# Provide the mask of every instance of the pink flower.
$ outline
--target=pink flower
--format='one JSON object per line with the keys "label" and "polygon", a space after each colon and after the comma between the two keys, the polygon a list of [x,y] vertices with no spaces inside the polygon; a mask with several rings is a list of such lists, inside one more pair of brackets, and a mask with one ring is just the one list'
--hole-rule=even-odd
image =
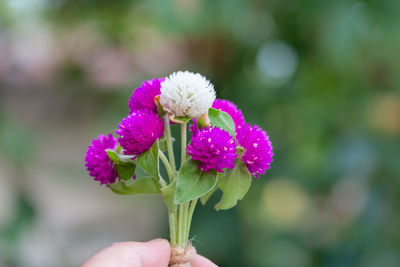
{"label": "pink flower", "polygon": [[133,155],[138,156],[144,152],[150,149],[153,144],[157,139],[161,138],[164,132],[164,125],[163,121],[158,118],[157,114],[152,111],[147,109],[143,110],[138,110],[134,111],[129,115],[125,118],[122,121],[119,125],[119,129],[116,130],[116,133],[121,137],[117,139],[124,150],[124,154],[129,155]]}
{"label": "pink flower", "polygon": [[251,124],[244,124],[243,127],[239,128],[236,135],[239,145],[244,148],[244,152],[241,156],[241,160],[245,163],[249,171],[253,176],[257,177],[264,174],[266,170],[270,168],[270,164],[272,161],[273,154],[273,150],[272,145],[266,132],[264,131],[257,125],[251,126]]}
{"label": "pink flower", "polygon": [[187,148],[188,155],[192,156],[192,160],[200,160],[200,169],[205,172],[209,171],[210,169],[214,169],[218,172],[223,172],[224,168],[232,169],[234,166],[234,162],[237,156],[236,153],[236,144],[228,132],[216,127],[208,127],[200,130],[194,135],[192,135],[192,139]]}
{"label": "pink flower", "polygon": [[117,145],[115,138],[110,133],[108,136],[102,135],[92,141],[92,144],[88,148],[85,159],[86,163],[85,165],[90,174],[96,181],[100,181],[101,184],[111,184],[115,182],[117,177],[117,173],[115,169],[112,161],[107,154],[106,149],[114,149]]}
{"label": "pink flower", "polygon": [[135,89],[128,103],[131,113],[137,110],[148,109],[157,112],[157,107],[154,101],[154,97],[160,94],[161,83],[166,79],[164,78],[158,79],[154,78],[154,79],[143,82],[141,86]]}

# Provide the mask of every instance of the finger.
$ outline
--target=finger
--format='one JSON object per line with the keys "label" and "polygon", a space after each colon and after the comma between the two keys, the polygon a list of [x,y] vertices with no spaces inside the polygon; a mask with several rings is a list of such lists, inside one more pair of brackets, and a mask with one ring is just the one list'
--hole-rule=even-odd
{"label": "finger", "polygon": [[168,241],[161,239],[157,239],[144,243],[138,242],[122,242],[113,244],[112,246],[101,251],[94,256],[86,263],[81,267],[111,267],[115,266],[126,267],[152,267],[167,266],[169,261],[170,253],[170,246]]}
{"label": "finger", "polygon": [[191,266],[194,267],[217,267],[217,265],[212,262],[208,259],[200,255],[196,255],[192,258],[191,262]]}
{"label": "finger", "polygon": [[171,251],[170,244],[167,240],[163,239],[156,239],[151,241],[143,243],[136,242],[132,242],[132,247],[140,257],[141,261],[143,267],[151,267],[168,266]]}
{"label": "finger", "polygon": [[121,242],[117,244],[114,244],[110,247],[106,248],[99,252],[86,262],[82,267],[109,267],[113,266],[130,267],[141,267],[141,260],[139,255],[133,249],[128,246],[124,246]]}

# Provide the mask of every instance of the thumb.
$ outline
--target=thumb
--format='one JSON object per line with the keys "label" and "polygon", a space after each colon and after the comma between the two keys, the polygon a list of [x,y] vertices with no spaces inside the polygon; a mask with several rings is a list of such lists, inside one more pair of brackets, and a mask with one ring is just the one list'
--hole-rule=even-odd
{"label": "thumb", "polygon": [[147,242],[124,242],[116,243],[109,247],[99,252],[81,267],[111,267],[115,266],[128,267],[151,267],[168,266],[170,254],[170,245],[168,241],[164,239],[157,239]]}
{"label": "thumb", "polygon": [[142,265],[142,267],[151,267],[168,266],[171,251],[170,248],[170,244],[167,240],[163,239],[155,239],[148,242],[143,243],[137,242],[132,242],[132,247],[137,253],[140,257]]}

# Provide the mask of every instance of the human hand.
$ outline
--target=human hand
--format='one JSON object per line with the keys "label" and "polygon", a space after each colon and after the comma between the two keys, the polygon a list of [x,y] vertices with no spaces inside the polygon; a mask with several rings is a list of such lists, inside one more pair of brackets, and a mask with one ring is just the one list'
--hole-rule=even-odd
{"label": "human hand", "polygon": [[[164,239],[155,239],[148,242],[125,242],[115,243],[111,246],[102,250],[88,260],[82,267],[167,267],[170,259],[171,249],[169,242]],[[191,266],[194,267],[216,267],[216,265],[204,257],[196,254],[191,261]]]}

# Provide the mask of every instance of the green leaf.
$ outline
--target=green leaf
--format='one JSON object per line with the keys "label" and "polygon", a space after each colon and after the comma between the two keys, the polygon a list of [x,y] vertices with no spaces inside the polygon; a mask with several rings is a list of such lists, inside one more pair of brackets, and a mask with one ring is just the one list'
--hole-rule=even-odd
{"label": "green leaf", "polygon": [[140,155],[137,159],[138,165],[146,172],[158,180],[159,176],[159,167],[158,146],[158,142],[155,142],[149,150]]}
{"label": "green leaf", "polygon": [[185,161],[178,174],[177,181],[177,188],[175,198],[175,203],[180,204],[186,201],[192,200],[200,197],[207,193],[211,190],[216,186],[218,176],[216,170],[211,170],[205,173],[199,169],[199,162],[191,159]]}
{"label": "green leaf", "polygon": [[143,177],[145,178],[138,179],[128,184],[122,181],[123,182],[118,182],[109,185],[110,189],[114,192],[118,194],[124,195],[137,194],[149,194],[160,193],[160,190],[158,182],[150,177]]}
{"label": "green leaf", "polygon": [[106,149],[106,152],[109,157],[115,164],[119,164],[121,162],[117,153],[112,149]]}
{"label": "green leaf", "polygon": [[119,178],[123,180],[128,180],[132,178],[135,172],[136,166],[136,164],[132,163],[123,163],[119,164],[116,164],[116,168],[117,172]]}
{"label": "green leaf", "polygon": [[200,201],[202,204],[203,205],[207,204],[206,203],[214,192],[216,191],[218,187],[216,185],[213,189],[204,195],[200,197]]}
{"label": "green leaf", "polygon": [[115,147],[115,151],[119,154],[120,153],[122,153],[123,148],[122,147],[119,143],[116,148]]}
{"label": "green leaf", "polygon": [[132,158],[134,158],[134,155],[124,155],[121,147],[119,145],[115,150],[111,149],[106,149],[106,151],[109,157],[115,164],[119,164],[132,163],[136,164],[136,161]]}
{"label": "green leaf", "polygon": [[109,157],[113,162],[117,171],[118,177],[123,180],[127,180],[131,179],[135,171],[136,165],[132,159],[128,158],[121,158],[123,155],[118,154],[115,150],[111,149],[107,149],[106,151]]}
{"label": "green leaf", "polygon": [[161,188],[161,190],[163,197],[164,201],[166,204],[169,210],[173,211],[177,211],[177,206],[174,201],[176,189],[176,182],[174,182],[163,188]]}
{"label": "green leaf", "polygon": [[211,107],[208,111],[208,115],[211,123],[212,125],[220,128],[226,130],[234,139],[235,137],[235,125],[233,120],[229,114],[225,112],[212,108]]}
{"label": "green leaf", "polygon": [[197,118],[197,125],[198,123],[197,127],[200,128],[206,128],[207,126],[203,119],[201,118]]}
{"label": "green leaf", "polygon": [[150,176],[138,165],[137,164],[135,171],[136,179],[146,177]]}
{"label": "green leaf", "polygon": [[185,116],[176,116],[178,117],[174,117],[173,120],[173,121],[178,122],[184,123],[187,122],[191,120],[191,117]]}
{"label": "green leaf", "polygon": [[233,170],[232,170],[224,176],[218,186],[222,189],[223,193],[220,202],[215,205],[215,210],[222,210],[229,209],[233,207],[237,204],[237,201],[243,199],[249,188],[251,183],[251,175],[248,170],[244,162],[243,163],[240,159],[236,164]]}

